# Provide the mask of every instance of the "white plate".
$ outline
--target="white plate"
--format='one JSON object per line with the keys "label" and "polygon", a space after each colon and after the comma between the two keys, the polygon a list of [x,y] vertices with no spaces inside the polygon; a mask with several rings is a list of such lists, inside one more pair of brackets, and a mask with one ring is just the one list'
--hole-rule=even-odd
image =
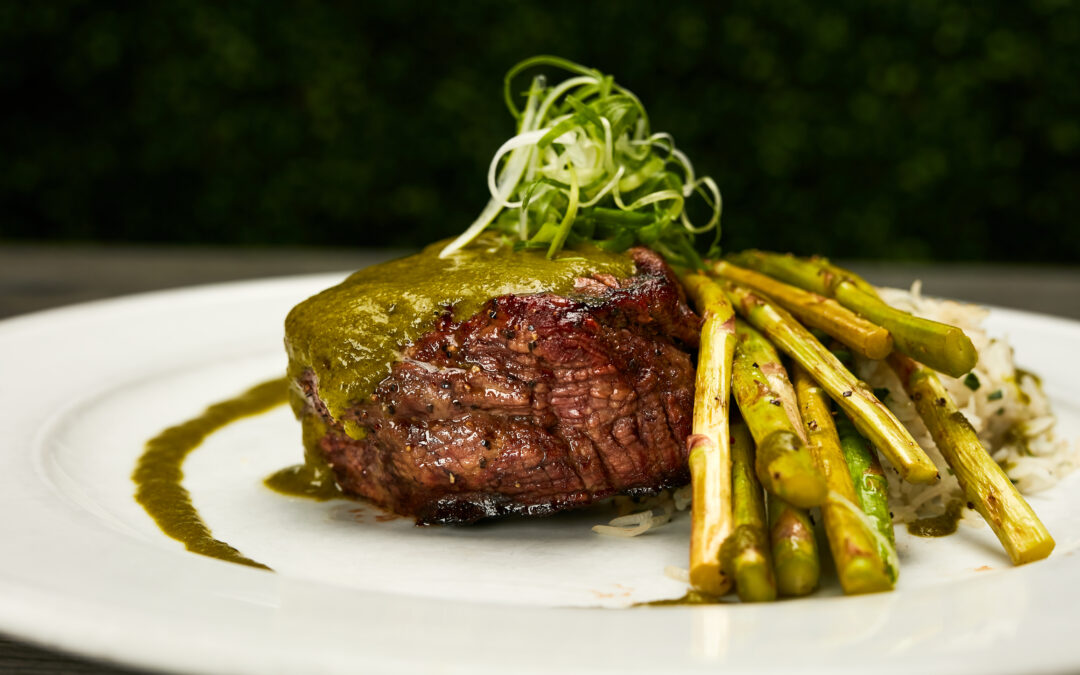
{"label": "white plate", "polygon": [[[773,605],[606,609],[681,594],[684,587],[663,575],[665,565],[685,566],[687,520],[631,541],[592,535],[589,526],[608,517],[600,511],[463,528],[416,528],[404,520],[379,521],[375,511],[350,501],[319,503],[274,495],[259,484],[264,475],[301,457],[298,426],[285,407],[236,423],[210,438],[186,463],[186,484],[215,535],[276,570],[276,574],[192,555],[160,532],[132,498],[131,470],[145,440],[167,426],[198,415],[206,406],[283,372],[282,319],[290,306],[341,277],[323,275],[157,293],[37,314],[0,323],[0,510],[0,630],[38,643],[136,665],[187,671],[240,672],[553,672],[725,672],[793,669],[980,672],[1029,672],[1080,668],[1080,642],[1075,637],[1080,605],[1080,494],[1080,475],[1031,501],[1058,540],[1057,552],[1047,561],[1013,569],[988,530],[963,527],[958,535],[938,540],[900,540],[903,572],[896,593],[846,599],[829,593]],[[1080,323],[996,309],[989,320],[992,332],[1009,334],[1022,365],[1042,374],[1067,437],[1080,436]]]}

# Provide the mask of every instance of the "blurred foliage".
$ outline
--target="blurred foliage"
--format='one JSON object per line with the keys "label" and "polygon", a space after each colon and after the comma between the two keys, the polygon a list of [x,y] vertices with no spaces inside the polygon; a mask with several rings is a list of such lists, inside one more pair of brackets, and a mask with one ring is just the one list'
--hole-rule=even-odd
{"label": "blurred foliage", "polygon": [[0,94],[5,102],[0,130],[0,238],[19,239],[412,246],[464,230],[486,201],[485,172],[492,153],[514,127],[500,97],[502,73],[521,57],[554,52],[609,72],[644,99],[656,129],[670,131],[702,172],[714,175],[725,195],[724,244],[865,257],[1077,261],[1080,255],[1080,4],[1063,0],[997,0],[984,2],[738,1],[721,3],[667,2],[419,3],[206,2],[165,0],[151,3],[4,3],[0,8]]}

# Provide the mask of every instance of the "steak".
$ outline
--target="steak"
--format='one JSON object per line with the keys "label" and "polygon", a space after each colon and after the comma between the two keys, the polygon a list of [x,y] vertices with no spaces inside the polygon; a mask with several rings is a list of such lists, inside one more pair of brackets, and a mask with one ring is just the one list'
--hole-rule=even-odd
{"label": "steak", "polygon": [[691,431],[694,378],[693,354],[699,339],[700,319],[691,311],[671,270],[655,252],[641,248],[631,250],[637,273],[622,279],[602,274],[576,280],[574,293],[505,295],[490,299],[479,312],[459,322],[448,308],[431,330],[409,344],[370,397],[333,418],[320,398],[317,377],[308,369],[295,382],[303,396],[301,414],[319,417],[317,447],[345,494],[361,497],[398,514],[415,517],[418,523],[465,523],[509,514],[540,515],[585,505],[619,493],[644,493],[688,482],[686,440]]}

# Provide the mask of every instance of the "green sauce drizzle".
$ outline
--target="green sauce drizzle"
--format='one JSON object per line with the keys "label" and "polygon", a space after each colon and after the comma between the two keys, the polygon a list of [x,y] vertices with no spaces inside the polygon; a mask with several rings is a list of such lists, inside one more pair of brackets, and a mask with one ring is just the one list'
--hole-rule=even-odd
{"label": "green sauce drizzle", "polygon": [[286,402],[288,395],[287,379],[282,378],[259,384],[237,397],[212,405],[200,416],[165,430],[147,442],[132,477],[137,487],[135,499],[155,521],[164,533],[182,543],[192,552],[226,561],[264,569],[270,568],[245,556],[228,544],[214,538],[192,503],[190,494],[182,485],[184,460],[210,434],[236,420],[261,413]]}
{"label": "green sauce drizzle", "polygon": [[953,501],[948,504],[945,513],[937,516],[922,518],[907,524],[907,529],[910,534],[922,537],[940,537],[950,535],[956,532],[962,514],[963,504],[958,501]]}

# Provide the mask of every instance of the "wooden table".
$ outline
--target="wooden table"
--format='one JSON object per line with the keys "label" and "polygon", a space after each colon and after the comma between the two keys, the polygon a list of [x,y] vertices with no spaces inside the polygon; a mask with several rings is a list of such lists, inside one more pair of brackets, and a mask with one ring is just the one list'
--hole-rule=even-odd
{"label": "wooden table", "polygon": [[[356,249],[267,249],[29,245],[0,245],[0,318],[109,297],[173,287],[276,276],[351,270],[393,257],[402,252]],[[854,262],[848,265],[875,284],[906,287],[915,279],[922,279],[925,294],[1044,313],[1080,320],[1080,267],[913,264]],[[126,673],[135,671],[70,656],[0,636],[0,672],[39,673]]]}

